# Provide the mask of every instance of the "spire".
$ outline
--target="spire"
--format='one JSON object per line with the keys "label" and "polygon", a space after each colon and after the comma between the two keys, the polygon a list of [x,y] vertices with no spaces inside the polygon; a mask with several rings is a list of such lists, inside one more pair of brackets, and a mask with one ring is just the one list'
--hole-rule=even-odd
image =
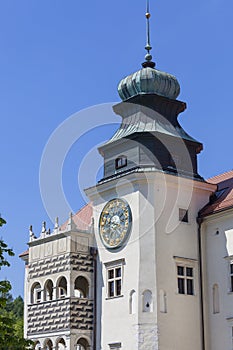
{"label": "spire", "polygon": [[149,8],[149,0],[147,0],[146,15],[145,14],[147,21],[147,42],[145,48],[147,52],[147,54],[145,56],[145,60],[146,60],[142,65],[144,68],[149,67],[154,68],[156,63],[152,62],[152,56],[150,52],[152,48],[151,46],[150,39],[150,18],[151,16]]}

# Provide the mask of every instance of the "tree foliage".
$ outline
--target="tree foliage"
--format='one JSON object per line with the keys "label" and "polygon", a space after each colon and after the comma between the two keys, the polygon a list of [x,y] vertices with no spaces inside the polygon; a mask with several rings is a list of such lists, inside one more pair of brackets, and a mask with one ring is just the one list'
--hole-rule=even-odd
{"label": "tree foliage", "polygon": [[[23,300],[20,296],[13,300],[11,294],[9,293],[11,289],[11,285],[9,281],[5,280],[0,281],[0,350],[22,350],[29,349],[31,345],[31,341],[25,340],[23,336]],[[14,253],[12,249],[8,248],[7,244],[0,238],[0,271],[3,267],[10,266],[6,256],[14,256]],[[0,218],[0,227],[6,223],[5,219]]]}

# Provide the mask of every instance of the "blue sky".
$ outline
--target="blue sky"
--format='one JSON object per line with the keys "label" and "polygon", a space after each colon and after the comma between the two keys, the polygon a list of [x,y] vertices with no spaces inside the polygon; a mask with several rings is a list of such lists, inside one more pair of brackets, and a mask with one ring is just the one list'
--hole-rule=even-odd
{"label": "blue sky", "polygon": [[[1,196],[0,213],[7,220],[7,224],[0,233],[17,255],[11,259],[11,269],[2,269],[0,278],[8,278],[12,281],[14,295],[23,294],[24,265],[16,256],[27,248],[29,224],[33,224],[35,232],[39,233],[42,220],[49,220],[40,196],[39,179],[39,168],[43,150],[52,132],[73,113],[97,104],[119,101],[117,85],[121,78],[139,69],[144,57],[145,35],[145,1],[141,0],[96,1],[58,0],[11,0],[0,2],[0,105],[1,127],[1,172],[0,176]],[[232,169],[232,136],[233,118],[231,110],[233,74],[233,45],[232,41],[233,25],[232,17],[233,9],[233,0],[197,0],[192,2],[185,0],[151,0],[151,25],[152,53],[158,69],[174,74],[178,79],[182,88],[179,99],[187,102],[188,109],[179,119],[185,130],[204,144],[204,150],[199,158],[199,173],[206,178]],[[68,199],[76,211],[85,203],[76,184],[79,164],[86,153],[102,141],[110,137],[116,126],[109,125],[96,132],[90,133],[71,148],[64,165],[63,185]]]}

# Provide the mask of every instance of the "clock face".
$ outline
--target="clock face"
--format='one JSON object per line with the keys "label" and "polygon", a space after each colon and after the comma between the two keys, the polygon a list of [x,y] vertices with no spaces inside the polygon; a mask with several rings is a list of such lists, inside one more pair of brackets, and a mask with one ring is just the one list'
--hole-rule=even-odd
{"label": "clock face", "polygon": [[128,204],[125,200],[119,199],[113,199],[108,202],[105,206],[100,216],[99,225],[99,230],[100,236],[104,245],[108,248],[116,248],[120,246],[125,240],[130,231],[132,219],[131,210]]}

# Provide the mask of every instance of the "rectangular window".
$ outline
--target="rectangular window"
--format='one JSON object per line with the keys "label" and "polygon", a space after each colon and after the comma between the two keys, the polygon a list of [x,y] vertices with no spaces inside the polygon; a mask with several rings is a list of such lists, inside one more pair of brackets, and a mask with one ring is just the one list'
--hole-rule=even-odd
{"label": "rectangular window", "polygon": [[109,269],[107,274],[108,276],[108,297],[116,297],[121,295],[122,293],[122,267],[114,267]]}
{"label": "rectangular window", "polygon": [[188,223],[188,210],[179,208],[179,221]]}
{"label": "rectangular window", "polygon": [[125,156],[121,156],[115,159],[115,168],[118,169],[122,168],[127,166],[127,157]]}
{"label": "rectangular window", "polygon": [[113,344],[109,344],[109,348],[110,350],[114,350],[121,349],[121,343],[111,343]]}
{"label": "rectangular window", "polygon": [[178,289],[178,293],[181,294],[190,295],[194,295],[194,271],[193,267],[181,265],[177,265],[177,275]]}
{"label": "rectangular window", "polygon": [[106,283],[107,291],[107,296],[108,298],[112,298],[122,296],[122,283],[123,269],[124,259],[120,259],[118,260],[113,262],[107,263],[105,263],[106,269],[106,273],[107,279]]}
{"label": "rectangular window", "polygon": [[230,292],[233,292],[233,261],[231,261],[230,264]]}

